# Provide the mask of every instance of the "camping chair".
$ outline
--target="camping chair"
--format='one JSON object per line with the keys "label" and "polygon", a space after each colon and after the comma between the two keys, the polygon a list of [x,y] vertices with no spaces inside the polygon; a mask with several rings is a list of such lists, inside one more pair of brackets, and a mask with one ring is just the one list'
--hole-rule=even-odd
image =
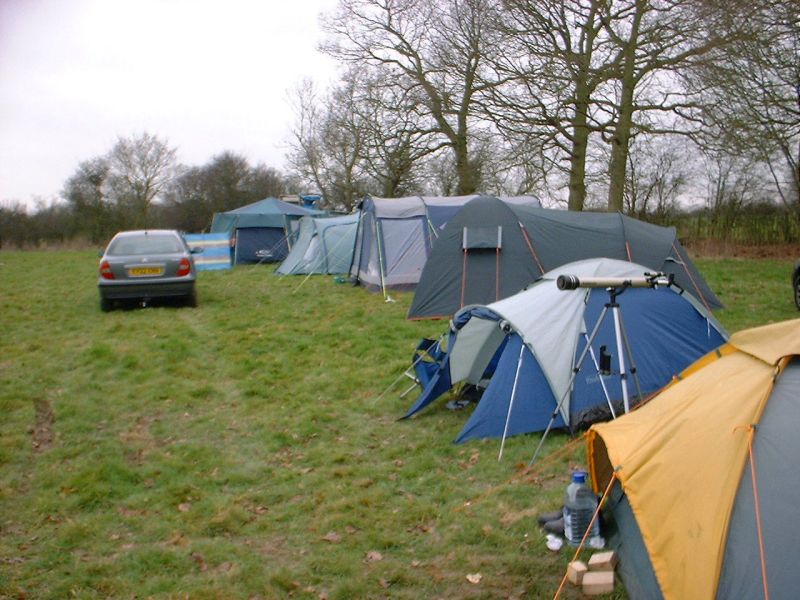
{"label": "camping chair", "polygon": [[414,382],[406,391],[401,394],[401,398],[407,396],[418,384],[423,390],[440,367],[442,361],[446,355],[446,348],[444,348],[444,336],[436,340],[428,338],[423,338],[417,346],[412,357],[412,364],[403,374]]}

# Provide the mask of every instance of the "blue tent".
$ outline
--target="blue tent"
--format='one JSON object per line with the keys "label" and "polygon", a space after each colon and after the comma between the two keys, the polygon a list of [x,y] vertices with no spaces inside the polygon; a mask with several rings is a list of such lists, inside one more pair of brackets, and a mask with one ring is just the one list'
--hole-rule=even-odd
{"label": "blue tent", "polygon": [[211,226],[211,233],[227,233],[230,238],[235,238],[234,263],[279,262],[287,257],[297,226],[297,222],[305,215],[323,215],[323,211],[305,208],[274,198],[268,198],[230,211],[214,214]]}
{"label": "blue tent", "polygon": [[[645,279],[646,267],[612,259],[592,259],[569,264],[550,272],[522,292],[493,304],[467,306],[453,317],[446,359],[405,417],[413,415],[457,383],[467,382],[485,389],[481,400],[455,441],[460,442],[473,438],[498,437],[545,430],[553,416],[554,426],[574,429],[620,412],[624,394],[617,341],[612,313],[604,310],[610,295],[604,287],[559,290],[557,279],[561,273],[584,278]],[[626,385],[634,392],[646,395],[659,389],[692,362],[725,341],[727,336],[720,324],[692,295],[671,285],[658,287],[629,287],[617,297],[629,352],[622,351],[628,368],[635,366],[637,386],[629,375]],[[605,314],[584,361],[578,363],[601,315]],[[602,368],[600,356],[610,356],[610,368]]]}

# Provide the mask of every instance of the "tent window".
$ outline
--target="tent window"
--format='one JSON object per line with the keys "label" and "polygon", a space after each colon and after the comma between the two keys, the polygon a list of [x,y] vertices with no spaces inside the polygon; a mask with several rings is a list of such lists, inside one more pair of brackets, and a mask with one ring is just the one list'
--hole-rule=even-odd
{"label": "tent window", "polygon": [[464,227],[462,237],[462,250],[477,249],[502,249],[502,226],[495,227]]}

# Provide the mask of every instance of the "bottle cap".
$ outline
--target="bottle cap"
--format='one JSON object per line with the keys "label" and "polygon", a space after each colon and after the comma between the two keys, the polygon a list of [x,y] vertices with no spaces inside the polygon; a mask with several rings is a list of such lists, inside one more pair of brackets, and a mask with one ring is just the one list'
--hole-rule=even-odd
{"label": "bottle cap", "polygon": [[572,481],[575,483],[581,483],[581,484],[586,482],[587,473],[584,471],[574,471],[572,475]]}

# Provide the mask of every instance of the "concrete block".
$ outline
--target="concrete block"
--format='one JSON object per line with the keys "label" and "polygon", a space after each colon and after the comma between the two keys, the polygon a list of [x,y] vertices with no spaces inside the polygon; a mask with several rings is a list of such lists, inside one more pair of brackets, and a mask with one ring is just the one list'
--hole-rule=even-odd
{"label": "concrete block", "polygon": [[584,574],[588,571],[588,566],[582,561],[578,560],[569,563],[567,571],[567,579],[573,584],[578,586],[581,585]]}
{"label": "concrete block", "polygon": [[606,551],[602,552],[596,553],[589,558],[588,567],[590,571],[613,571],[618,561],[618,557],[614,551]]}
{"label": "concrete block", "polygon": [[608,593],[614,591],[614,585],[615,575],[613,571],[588,571],[583,575],[582,582],[582,590],[585,595],[598,595]]}

